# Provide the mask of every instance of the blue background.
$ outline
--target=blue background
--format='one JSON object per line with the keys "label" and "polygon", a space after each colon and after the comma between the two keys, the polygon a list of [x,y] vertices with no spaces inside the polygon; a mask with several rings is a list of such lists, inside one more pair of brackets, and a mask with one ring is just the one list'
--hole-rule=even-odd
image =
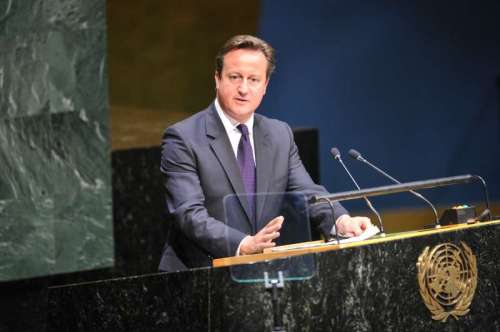
{"label": "blue background", "polygon": [[[260,112],[271,117],[282,119],[295,127],[318,127],[320,131],[320,159],[321,181],[331,192],[351,190],[352,186],[338,164],[330,156],[329,150],[333,146],[339,147],[346,162],[363,188],[389,183],[369,169],[347,157],[348,148],[353,148],[403,182],[471,173],[483,176],[488,183],[492,198],[498,200],[500,196],[500,175],[498,171],[500,144],[499,90],[497,81],[500,75],[500,3],[496,1],[291,1],[263,0],[258,33],[277,50],[277,70],[272,78]],[[473,201],[483,198],[478,184],[425,191],[426,195],[441,204]],[[403,193],[389,198],[377,198],[379,206],[393,207],[423,204]]]}

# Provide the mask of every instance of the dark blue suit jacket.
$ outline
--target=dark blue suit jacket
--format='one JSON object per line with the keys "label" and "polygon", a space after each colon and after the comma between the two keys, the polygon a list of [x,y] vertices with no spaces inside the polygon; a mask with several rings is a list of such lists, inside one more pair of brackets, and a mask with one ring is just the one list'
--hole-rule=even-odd
{"label": "dark blue suit jacket", "polygon": [[[253,234],[272,218],[276,217],[273,204],[266,201],[265,196],[256,200],[256,217],[257,230],[251,221],[247,200],[243,197],[236,199],[239,204],[236,209],[232,208],[231,225],[227,223],[223,199],[228,195],[245,193],[237,161],[224,127],[213,104],[206,109],[168,128],[163,136],[162,149],[161,170],[164,176],[167,212],[172,222],[159,267],[160,271],[175,271],[204,266],[210,266],[212,258],[224,257],[234,255],[239,244],[246,235]],[[258,193],[297,191],[303,192],[309,195],[327,193],[323,186],[315,185],[300,160],[291,129],[286,123],[255,114],[254,127],[254,140],[256,164],[256,189]],[[337,202],[333,219],[329,208],[314,209],[311,214],[311,219],[324,235],[328,238],[334,220],[347,211]]]}

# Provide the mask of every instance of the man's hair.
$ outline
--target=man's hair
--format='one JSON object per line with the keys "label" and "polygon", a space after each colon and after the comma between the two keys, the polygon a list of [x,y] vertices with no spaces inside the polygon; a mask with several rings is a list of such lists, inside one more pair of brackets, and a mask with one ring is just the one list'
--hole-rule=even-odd
{"label": "man's hair", "polygon": [[217,54],[216,59],[216,73],[220,78],[223,68],[224,56],[231,51],[239,49],[248,49],[260,51],[262,52],[267,60],[268,66],[267,64],[266,78],[269,78],[275,69],[275,51],[268,43],[261,39],[250,35],[236,35],[228,40],[222,47]]}

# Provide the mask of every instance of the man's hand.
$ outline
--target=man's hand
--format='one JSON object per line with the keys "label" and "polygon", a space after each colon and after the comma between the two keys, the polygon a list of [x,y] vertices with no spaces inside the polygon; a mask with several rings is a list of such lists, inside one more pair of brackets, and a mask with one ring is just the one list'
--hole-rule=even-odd
{"label": "man's hand", "polygon": [[366,217],[359,217],[361,216],[352,217],[348,215],[343,215],[336,222],[337,226],[337,230],[340,236],[347,237],[352,237],[361,235],[364,231],[372,225],[370,219]]}
{"label": "man's hand", "polygon": [[279,230],[281,229],[284,218],[280,216],[273,219],[263,228],[259,232],[253,236],[249,236],[244,239],[241,244],[240,249],[240,254],[244,255],[260,253],[267,248],[273,247],[277,244],[272,241],[280,236]]}

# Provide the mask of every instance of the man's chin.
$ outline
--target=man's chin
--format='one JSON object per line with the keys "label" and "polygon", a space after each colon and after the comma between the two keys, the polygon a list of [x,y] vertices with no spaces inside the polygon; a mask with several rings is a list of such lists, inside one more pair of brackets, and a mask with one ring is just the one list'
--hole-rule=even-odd
{"label": "man's chin", "polygon": [[233,108],[232,112],[231,112],[230,116],[236,120],[242,122],[246,121],[254,112],[255,111],[247,107],[245,108],[240,108],[242,107],[238,108]]}

